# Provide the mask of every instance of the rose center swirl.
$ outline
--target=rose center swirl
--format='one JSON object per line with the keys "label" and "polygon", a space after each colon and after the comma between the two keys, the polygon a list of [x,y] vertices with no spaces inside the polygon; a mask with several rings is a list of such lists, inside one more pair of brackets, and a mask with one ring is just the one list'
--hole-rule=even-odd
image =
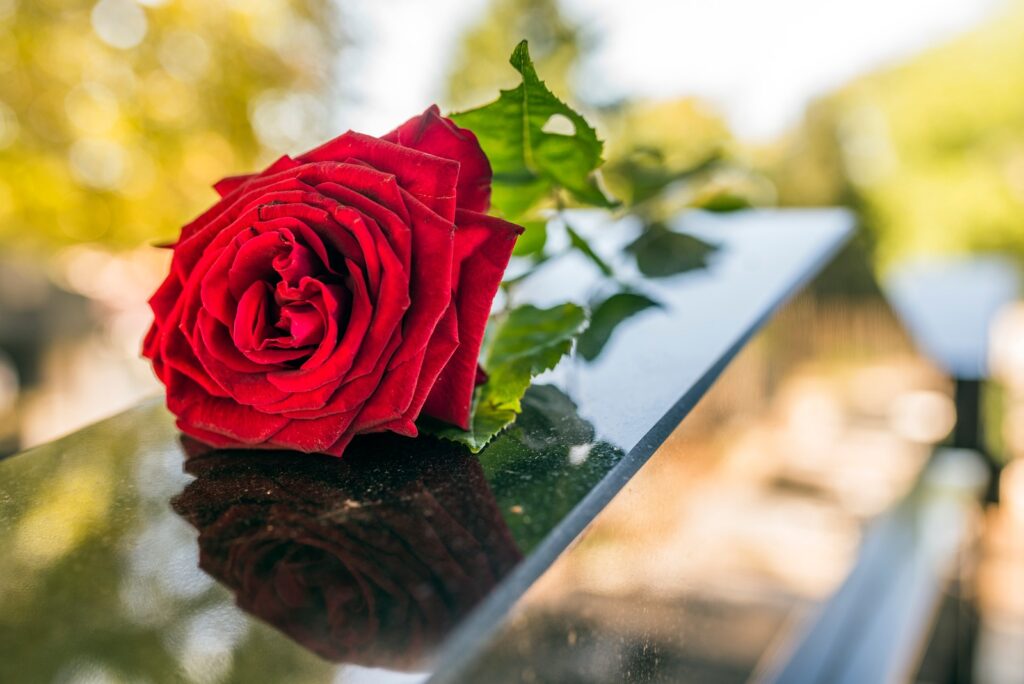
{"label": "rose center swirl", "polygon": [[303,243],[302,239],[290,231],[282,229],[254,235],[241,244],[229,272],[233,288],[244,293],[239,298],[232,336],[239,350],[254,362],[297,367],[312,355],[324,341],[328,331],[343,332],[351,305],[351,293],[344,283],[344,277],[332,267],[323,248],[318,252]]}

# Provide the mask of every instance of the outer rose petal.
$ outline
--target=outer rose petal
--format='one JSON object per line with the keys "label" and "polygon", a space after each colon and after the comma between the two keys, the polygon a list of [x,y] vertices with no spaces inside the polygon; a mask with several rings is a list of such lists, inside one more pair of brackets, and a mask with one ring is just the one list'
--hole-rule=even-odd
{"label": "outer rose petal", "polygon": [[269,167],[259,174],[250,174],[226,177],[218,182],[213,186],[215,190],[222,198],[227,196],[252,179],[272,175],[284,170],[296,167],[298,163],[287,155],[280,158]]}
{"label": "outer rose petal", "polygon": [[457,162],[408,148],[386,141],[350,131],[299,157],[299,161],[305,163],[324,161],[361,161],[375,169],[394,175],[400,186],[446,220],[452,221],[454,217],[459,166]]}
{"label": "outer rose petal", "polygon": [[469,429],[471,402],[477,376],[477,362],[490,309],[511,256],[516,239],[523,231],[523,227],[483,214],[462,210],[456,214],[455,253],[453,275],[456,282],[453,301],[458,317],[459,346],[428,395],[422,412],[440,420]]}
{"label": "outer rose petal", "polygon": [[433,105],[420,116],[414,117],[381,139],[440,157],[458,161],[460,165],[456,201],[457,208],[486,213],[490,205],[492,170],[489,162],[472,131],[458,127],[450,120],[440,115],[437,105]]}
{"label": "outer rose petal", "polygon": [[182,379],[168,384],[168,405],[171,411],[177,414],[179,427],[190,434],[197,435],[199,431],[221,435],[240,445],[257,445],[266,441],[288,424],[288,420],[282,417],[265,414],[238,404],[232,400],[207,396],[198,386],[181,376],[176,376]]}
{"label": "outer rose petal", "polygon": [[454,304],[446,312],[438,326],[432,339],[426,350],[414,396],[405,417],[379,426],[381,430],[391,430],[414,438],[419,432],[413,421],[419,414],[440,373],[448,362],[458,345],[458,321]]}

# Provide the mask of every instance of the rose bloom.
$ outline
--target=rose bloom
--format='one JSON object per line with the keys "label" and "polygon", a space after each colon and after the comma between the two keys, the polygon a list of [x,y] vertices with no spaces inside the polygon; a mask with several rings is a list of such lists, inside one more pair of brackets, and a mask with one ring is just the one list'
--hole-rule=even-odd
{"label": "rose bloom", "polygon": [[197,478],[172,500],[173,509],[198,529],[199,566],[232,591],[238,606],[328,660],[399,669],[419,669],[452,628],[521,560],[521,554],[487,483],[479,461],[454,444],[434,439],[421,440],[412,454],[394,435],[367,438],[352,446],[342,463],[328,457],[293,458],[290,453],[226,451],[209,452],[187,459],[186,470]]}
{"label": "rose bloom", "polygon": [[486,215],[490,199],[491,168],[473,133],[456,126],[433,107],[380,139],[351,131],[297,158],[283,157],[260,174],[224,179],[215,185],[221,201],[184,228],[175,246],[169,275],[150,300],[155,319],[142,348],[167,390],[167,403],[183,432],[213,446],[279,448],[340,455],[356,434],[387,431],[415,437],[420,413],[468,429],[472,394],[478,375],[477,360],[489,312],[521,227]]}

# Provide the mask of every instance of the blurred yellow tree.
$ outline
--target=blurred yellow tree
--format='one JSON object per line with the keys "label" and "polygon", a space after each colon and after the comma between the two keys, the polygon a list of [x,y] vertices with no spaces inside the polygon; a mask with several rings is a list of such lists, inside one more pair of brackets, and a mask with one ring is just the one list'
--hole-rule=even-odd
{"label": "blurred yellow tree", "polygon": [[71,242],[96,241],[115,248],[172,238],[179,226],[216,197],[208,186],[223,175],[248,170],[257,162],[322,138],[338,36],[334,5],[330,0],[176,0],[0,0],[0,240],[5,246],[45,248]]}

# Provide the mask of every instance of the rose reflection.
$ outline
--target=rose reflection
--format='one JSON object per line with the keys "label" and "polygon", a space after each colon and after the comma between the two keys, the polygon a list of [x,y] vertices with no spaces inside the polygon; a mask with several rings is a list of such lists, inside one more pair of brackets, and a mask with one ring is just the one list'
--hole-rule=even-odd
{"label": "rose reflection", "polygon": [[197,478],[172,500],[173,508],[199,530],[200,567],[234,592],[239,606],[328,660],[409,670],[422,664],[432,648],[522,557],[499,511],[477,460],[456,446],[425,438],[413,441],[388,435],[359,440],[342,460],[287,452],[200,451],[196,442],[186,442],[186,470]]}

